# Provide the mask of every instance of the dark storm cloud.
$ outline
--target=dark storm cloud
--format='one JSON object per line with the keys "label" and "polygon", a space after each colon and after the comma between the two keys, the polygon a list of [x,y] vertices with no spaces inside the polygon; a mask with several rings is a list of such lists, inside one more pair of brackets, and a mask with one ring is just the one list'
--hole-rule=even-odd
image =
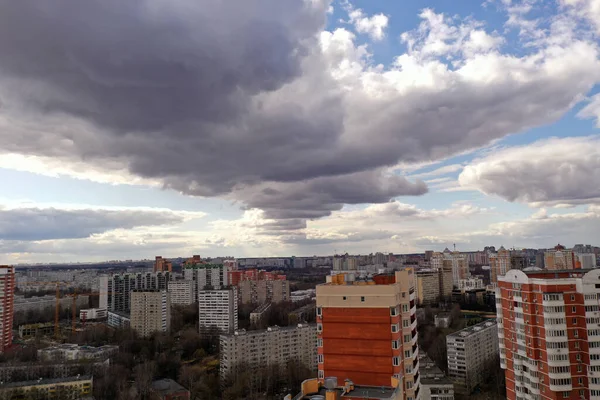
{"label": "dark storm cloud", "polygon": [[[0,0],[0,97],[4,105],[0,113],[0,150],[83,161],[100,168],[119,163],[135,175],[160,180],[166,188],[197,196],[228,196],[247,208],[263,208],[266,217],[277,220],[269,231],[304,228],[306,219],[323,217],[347,204],[380,203],[401,195],[419,195],[426,192],[426,184],[384,174],[384,169],[400,161],[428,161],[465,151],[527,128],[556,120],[599,79],[596,48],[575,42],[572,49],[541,53],[535,63],[497,57],[481,67],[493,69],[489,79],[470,79],[469,75],[449,70],[431,79],[441,84],[398,90],[375,71],[371,76],[378,95],[373,95],[357,76],[348,83],[335,80],[330,72],[349,55],[321,51],[318,37],[325,25],[328,0],[248,0],[244,1],[190,0],[57,0],[50,2],[31,0]],[[406,81],[421,80],[407,75]]]}
{"label": "dark storm cloud", "polygon": [[34,208],[19,208],[15,209],[0,209],[0,240],[13,241],[32,241],[58,239],[69,239],[82,238],[116,229],[131,229],[136,227],[147,226],[169,225],[179,223],[185,220],[182,216],[170,211],[111,210],[63,210],[50,208],[46,209]]}

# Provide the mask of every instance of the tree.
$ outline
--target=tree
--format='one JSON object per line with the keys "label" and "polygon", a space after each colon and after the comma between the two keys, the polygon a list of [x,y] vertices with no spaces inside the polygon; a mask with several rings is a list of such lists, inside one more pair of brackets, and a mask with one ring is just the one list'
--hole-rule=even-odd
{"label": "tree", "polygon": [[152,382],[153,382],[156,369],[156,365],[154,361],[147,361],[143,363],[138,365],[134,369],[134,373],[135,385],[138,395],[140,399],[149,399],[149,394]]}

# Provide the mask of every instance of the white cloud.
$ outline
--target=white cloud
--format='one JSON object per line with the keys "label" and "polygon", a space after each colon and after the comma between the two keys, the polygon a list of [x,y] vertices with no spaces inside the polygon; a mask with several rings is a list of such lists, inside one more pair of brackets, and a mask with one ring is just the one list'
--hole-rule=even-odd
{"label": "white cloud", "polygon": [[587,105],[578,113],[578,117],[583,118],[596,119],[596,127],[600,128],[600,94],[597,94],[592,97]]}
{"label": "white cloud", "polygon": [[418,178],[422,179],[432,177],[437,177],[441,176],[446,175],[460,171],[464,167],[460,164],[449,164],[451,165],[446,165],[435,169],[431,171],[414,174],[410,175],[411,178]]}
{"label": "white cloud", "polygon": [[486,194],[499,196],[509,201],[516,201],[530,204],[537,207],[547,205],[551,206],[593,203],[600,201],[600,175],[596,172],[600,171],[600,136],[588,136],[586,137],[551,138],[526,145],[506,148],[474,161],[463,170],[459,177],[461,185],[477,189]]}
{"label": "white cloud", "polygon": [[385,36],[385,30],[388,25],[388,17],[384,14],[381,13],[373,15],[369,17],[360,9],[354,9],[349,12],[349,21],[353,24],[355,29],[358,33],[367,34],[374,40],[382,40]]}

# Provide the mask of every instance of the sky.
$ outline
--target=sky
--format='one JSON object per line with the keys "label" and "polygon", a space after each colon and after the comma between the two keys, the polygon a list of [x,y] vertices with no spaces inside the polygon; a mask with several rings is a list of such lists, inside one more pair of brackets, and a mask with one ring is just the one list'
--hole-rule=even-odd
{"label": "sky", "polygon": [[0,0],[0,253],[0,264],[107,260],[198,255],[239,257],[421,252],[451,247],[470,252],[488,245],[539,248],[597,242],[600,227],[600,0],[385,1],[381,0],[248,0],[241,2],[206,0],[56,0],[52,2]]}

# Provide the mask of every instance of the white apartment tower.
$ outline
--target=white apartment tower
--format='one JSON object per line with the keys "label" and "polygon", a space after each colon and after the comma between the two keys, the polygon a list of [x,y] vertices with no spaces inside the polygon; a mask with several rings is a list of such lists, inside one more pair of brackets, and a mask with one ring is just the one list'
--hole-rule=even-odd
{"label": "white apartment tower", "polygon": [[168,286],[171,276],[171,272],[147,272],[145,273],[134,273],[116,274],[109,276],[101,276],[99,279],[100,296],[99,301],[99,308],[105,308],[110,311],[129,312],[131,308],[131,292],[134,290],[168,290]]}
{"label": "white apartment tower", "polygon": [[131,294],[131,328],[137,332],[141,337],[147,337],[156,332],[168,332],[170,329],[170,300],[169,293],[165,290],[134,290]]}
{"label": "white apartment tower", "polygon": [[179,280],[175,281],[170,281],[168,291],[169,291],[172,305],[189,305],[195,302],[194,295],[194,282],[190,280]]}
{"label": "white apartment tower", "polygon": [[237,290],[234,286],[225,289],[207,290],[200,290],[198,293],[199,319],[199,328],[200,332],[205,332],[213,327],[218,328],[221,333],[232,333],[238,329],[238,301]]}
{"label": "white apartment tower", "polygon": [[194,282],[193,291],[194,300],[198,297],[199,291],[206,289],[219,289],[229,285],[228,278],[228,266],[222,264],[218,264],[196,263],[198,264],[185,265],[183,271],[185,280],[189,280]]}

